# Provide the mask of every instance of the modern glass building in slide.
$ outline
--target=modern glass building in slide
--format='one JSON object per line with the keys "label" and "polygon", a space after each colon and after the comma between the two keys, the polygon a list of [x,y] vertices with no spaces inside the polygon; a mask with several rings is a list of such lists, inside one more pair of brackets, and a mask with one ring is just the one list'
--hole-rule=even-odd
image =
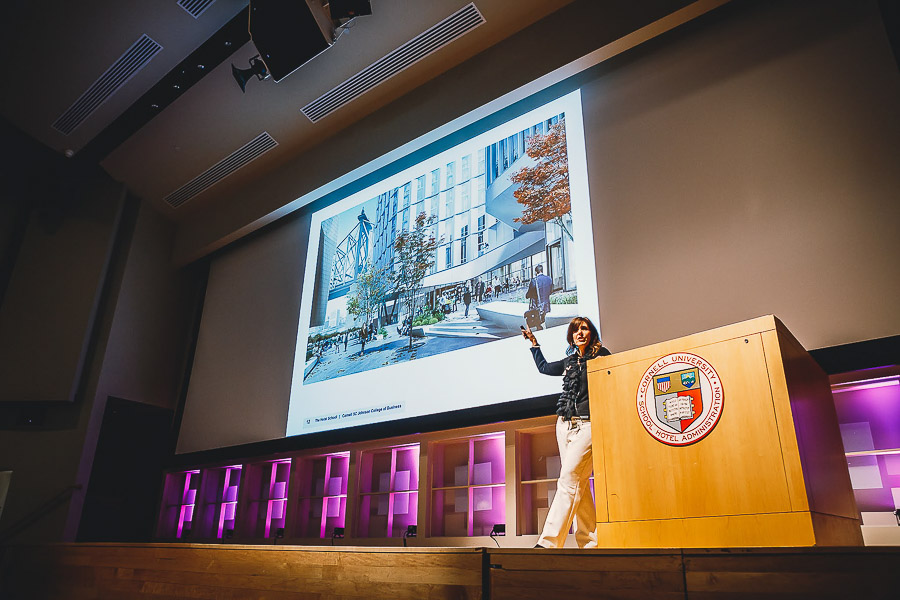
{"label": "modern glass building in slide", "polygon": [[[477,281],[509,291],[529,283],[537,264],[544,265],[544,271],[553,278],[555,290],[571,290],[576,287],[572,262],[571,242],[556,224],[543,222],[524,224],[516,221],[523,209],[514,196],[516,185],[509,179],[513,173],[536,162],[526,155],[527,139],[533,135],[546,133],[547,129],[565,117],[558,114],[473,152],[465,152],[461,145],[459,154],[440,164],[429,161],[421,163],[422,170],[408,181],[381,193],[375,198],[375,215],[359,210],[359,226],[340,242],[330,237],[327,223],[322,224],[323,267],[331,271],[321,280],[329,282],[328,299],[333,300],[347,294],[355,277],[369,261],[377,268],[392,269],[394,261],[394,243],[399,233],[413,229],[417,215],[423,213],[434,218],[432,233],[439,242],[430,271],[424,282],[424,292],[432,298],[445,290],[468,286],[474,292]],[[338,304],[325,311],[325,302],[319,302],[320,324],[326,329],[346,327],[348,314]],[[379,318],[381,324],[395,322],[399,314],[390,300]]]}

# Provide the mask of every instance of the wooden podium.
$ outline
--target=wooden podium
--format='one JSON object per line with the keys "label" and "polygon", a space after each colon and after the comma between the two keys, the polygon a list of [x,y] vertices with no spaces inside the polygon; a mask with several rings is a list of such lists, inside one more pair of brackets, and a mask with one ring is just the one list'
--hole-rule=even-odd
{"label": "wooden podium", "polygon": [[607,548],[862,545],[862,536],[830,388],[824,372],[777,318],[767,316],[590,361],[588,368],[599,545]]}

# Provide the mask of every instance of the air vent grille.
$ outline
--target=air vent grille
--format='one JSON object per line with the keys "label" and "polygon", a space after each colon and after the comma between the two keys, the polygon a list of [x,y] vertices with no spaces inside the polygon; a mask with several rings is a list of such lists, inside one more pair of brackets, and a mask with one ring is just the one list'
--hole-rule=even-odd
{"label": "air vent grille", "polygon": [[448,17],[402,45],[302,108],[303,114],[313,122],[318,121],[391,77],[484,23],[485,19],[474,4],[470,3]]}
{"label": "air vent grille", "polygon": [[177,4],[196,19],[212,4],[216,1],[214,0],[178,0]]}
{"label": "air vent grille", "polygon": [[158,52],[162,50],[162,46],[145,34],[136,42],[67,109],[53,124],[53,128],[67,136],[71,133],[147,64]]}
{"label": "air vent grille", "polygon": [[268,132],[264,132],[190,181],[165,197],[164,201],[172,207],[177,208],[192,198],[208,189],[229,175],[278,145],[277,141],[270,136]]}

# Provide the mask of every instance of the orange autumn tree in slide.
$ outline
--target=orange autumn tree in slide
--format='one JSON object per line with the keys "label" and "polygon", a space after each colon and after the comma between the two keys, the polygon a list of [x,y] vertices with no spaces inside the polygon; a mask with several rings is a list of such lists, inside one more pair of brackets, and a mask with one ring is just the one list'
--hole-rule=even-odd
{"label": "orange autumn tree in slide", "polygon": [[526,154],[537,162],[534,166],[526,166],[511,175],[511,181],[519,185],[514,194],[519,204],[524,205],[522,215],[514,220],[526,224],[538,222],[555,222],[571,241],[573,236],[566,226],[564,219],[571,209],[566,142],[565,121],[561,120],[551,127],[546,134],[536,134],[528,139]]}

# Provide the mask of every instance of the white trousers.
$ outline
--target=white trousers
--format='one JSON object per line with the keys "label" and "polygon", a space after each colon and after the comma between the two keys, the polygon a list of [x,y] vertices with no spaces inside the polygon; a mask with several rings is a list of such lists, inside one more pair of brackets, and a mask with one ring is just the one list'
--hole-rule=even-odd
{"label": "white trousers", "polygon": [[592,467],[591,425],[589,421],[577,421],[570,423],[559,416],[556,426],[556,432],[560,455],[561,467],[557,488],[537,545],[549,548],[563,546],[570,527],[574,520],[576,543],[581,548],[590,548],[597,547],[596,525],[596,512],[589,485]]}

